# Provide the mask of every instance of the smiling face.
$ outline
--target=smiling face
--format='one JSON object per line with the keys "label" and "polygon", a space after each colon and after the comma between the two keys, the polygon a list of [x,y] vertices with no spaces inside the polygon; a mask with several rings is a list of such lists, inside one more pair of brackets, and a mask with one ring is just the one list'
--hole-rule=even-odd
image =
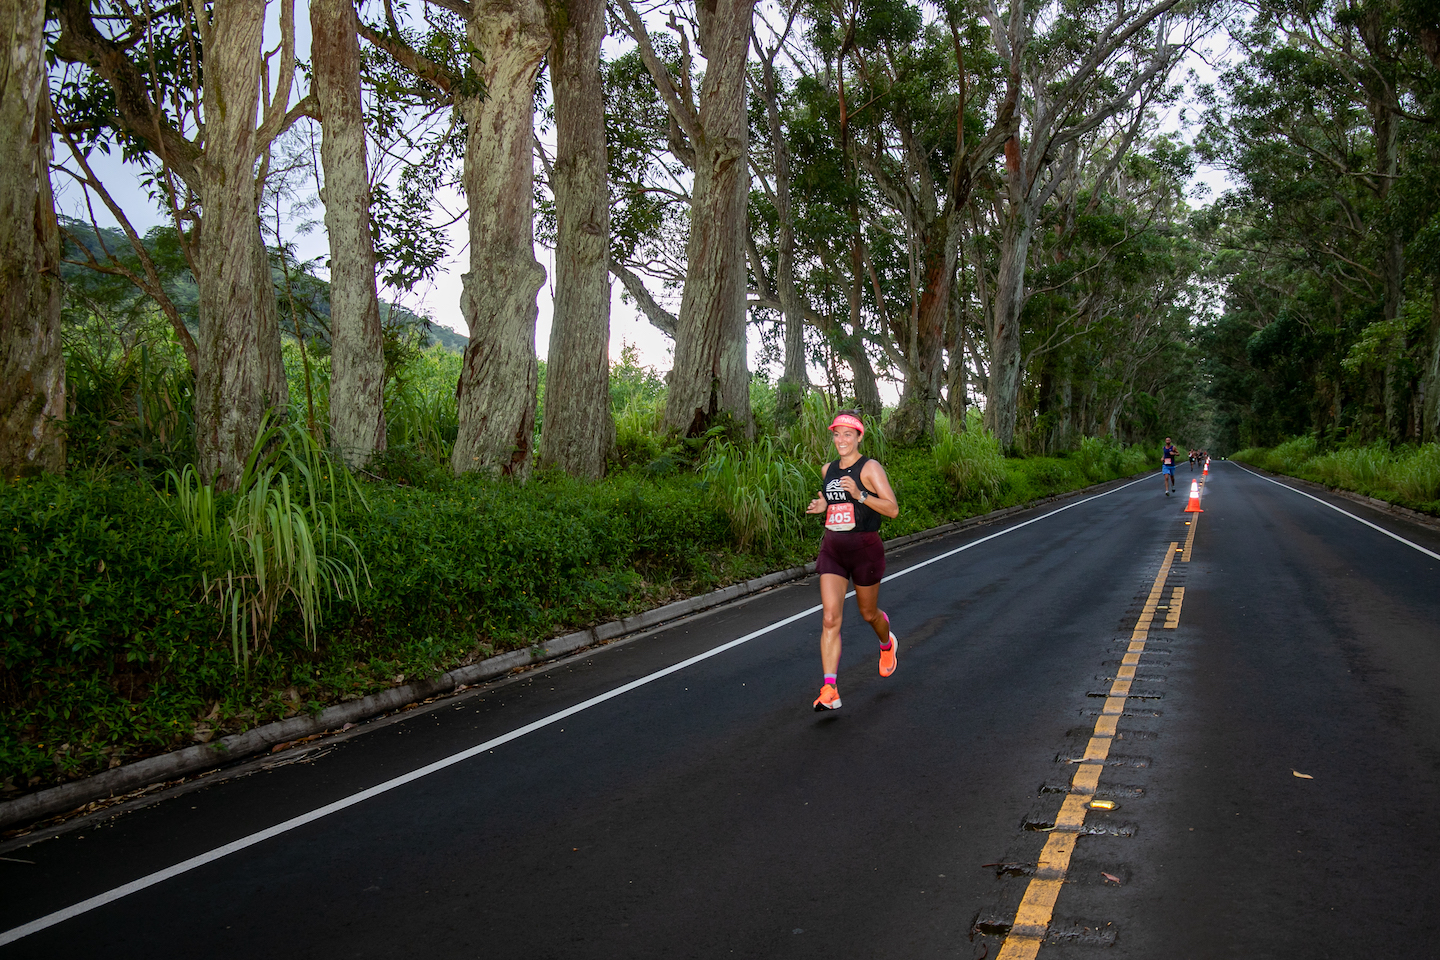
{"label": "smiling face", "polygon": [[841,426],[832,429],[832,437],[836,449],[841,458],[848,457],[857,450],[861,436],[860,432],[851,427]]}

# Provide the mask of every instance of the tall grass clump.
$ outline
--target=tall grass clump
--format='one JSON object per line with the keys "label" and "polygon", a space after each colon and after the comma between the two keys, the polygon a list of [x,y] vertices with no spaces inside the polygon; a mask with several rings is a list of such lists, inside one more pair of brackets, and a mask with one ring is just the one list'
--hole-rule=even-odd
{"label": "tall grass clump", "polygon": [[1124,467],[1123,451],[1117,441],[1112,437],[1087,437],[1082,438],[1074,458],[1087,479],[1096,482],[1120,475]]}
{"label": "tall grass clump", "polygon": [[996,438],[984,429],[979,411],[972,409],[967,413],[965,429],[957,432],[946,417],[937,417],[935,439],[931,451],[936,469],[950,486],[958,499],[987,500],[997,495],[1006,477],[1003,459]]}
{"label": "tall grass clump", "polygon": [[1384,486],[1395,460],[1386,441],[1378,441],[1368,446],[1344,448],[1299,462],[1280,461],[1286,466],[1282,472],[1306,473],[1329,486],[1370,492]]}
{"label": "tall grass clump", "polygon": [[1410,501],[1422,503],[1440,501],[1440,444],[1430,443],[1418,448],[1410,455],[1397,460],[1392,469],[1392,476],[1396,492]]}
{"label": "tall grass clump", "polygon": [[707,485],[717,498],[730,521],[732,530],[742,550],[761,543],[768,552],[781,539],[800,534],[805,508],[818,481],[785,455],[772,437],[764,437],[747,445],[734,444],[718,436],[711,444],[702,469]]}
{"label": "tall grass clump", "polygon": [[[835,458],[835,449],[829,427],[839,409],[832,398],[818,391],[813,391],[802,397],[800,415],[796,422],[780,431],[780,439],[787,448],[795,451],[795,456],[807,463],[827,463]],[[888,449],[881,423],[862,418],[867,424],[860,445],[860,452],[864,455],[884,462]]]}
{"label": "tall grass clump", "polygon": [[70,462],[93,467],[119,466],[143,471],[175,466],[195,459],[193,376],[178,341],[163,319],[152,318],[122,331],[96,319],[66,326],[65,337],[67,419],[65,423]]}
{"label": "tall grass clump", "polygon": [[1282,473],[1293,474],[1300,472],[1308,461],[1315,457],[1317,449],[1317,442],[1314,436],[1308,435],[1291,439],[1270,450],[1264,457],[1264,462],[1257,464],[1263,468]]}
{"label": "tall grass clump", "polygon": [[[361,578],[369,583],[368,567],[352,539],[341,532],[335,505],[339,499],[364,499],[350,474],[336,469],[315,439],[297,424],[263,428],[246,463],[237,493],[230,498],[218,496],[211,485],[202,483],[192,464],[167,474],[178,516],[201,550],[218,560],[213,577],[209,571],[203,577],[204,597],[218,608],[229,625],[234,666],[248,674],[252,659],[265,649],[284,602],[292,599],[301,614],[304,634],[314,649],[321,605],[332,598],[356,598]],[[339,557],[342,552],[354,558],[352,566]]]}

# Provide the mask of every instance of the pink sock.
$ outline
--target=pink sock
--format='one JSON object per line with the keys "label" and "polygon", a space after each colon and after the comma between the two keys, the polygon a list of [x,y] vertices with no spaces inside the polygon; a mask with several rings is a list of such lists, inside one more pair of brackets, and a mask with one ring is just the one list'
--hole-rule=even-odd
{"label": "pink sock", "polygon": [[837,686],[837,675],[825,674],[824,676],[823,683],[827,685]]}

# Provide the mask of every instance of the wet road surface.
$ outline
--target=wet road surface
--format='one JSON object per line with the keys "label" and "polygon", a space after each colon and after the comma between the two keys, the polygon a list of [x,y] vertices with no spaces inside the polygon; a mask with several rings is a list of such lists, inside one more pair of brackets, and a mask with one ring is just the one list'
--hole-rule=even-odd
{"label": "wet road surface", "polygon": [[[848,605],[838,712],[817,715],[819,613],[815,578],[458,699],[336,745],[325,755],[208,787],[14,851],[0,861],[0,932],[50,916],[50,925],[0,946],[0,957],[1009,957],[1440,957],[1440,560],[1237,466],[1214,464],[1197,524],[1153,479],[891,553],[881,601],[901,642],[897,674],[878,678],[874,638]],[[1341,508],[1440,554],[1440,533],[1334,498]],[[56,913],[207,853],[209,861],[62,920]],[[1042,927],[1013,927],[1019,909],[1046,889],[1056,891]],[[255,834],[308,814],[314,818],[262,839]],[[753,638],[676,670],[675,666],[753,633]],[[1073,815],[1090,798],[1115,805]],[[1069,848],[1061,871],[1047,850]]]}

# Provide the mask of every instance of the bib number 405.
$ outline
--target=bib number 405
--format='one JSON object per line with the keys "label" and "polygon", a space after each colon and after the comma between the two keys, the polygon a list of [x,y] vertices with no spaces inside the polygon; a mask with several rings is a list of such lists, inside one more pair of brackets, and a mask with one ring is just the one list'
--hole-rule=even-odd
{"label": "bib number 405", "polygon": [[837,531],[848,531],[855,528],[855,517],[854,506],[851,502],[829,503],[827,511],[825,525],[827,529]]}

